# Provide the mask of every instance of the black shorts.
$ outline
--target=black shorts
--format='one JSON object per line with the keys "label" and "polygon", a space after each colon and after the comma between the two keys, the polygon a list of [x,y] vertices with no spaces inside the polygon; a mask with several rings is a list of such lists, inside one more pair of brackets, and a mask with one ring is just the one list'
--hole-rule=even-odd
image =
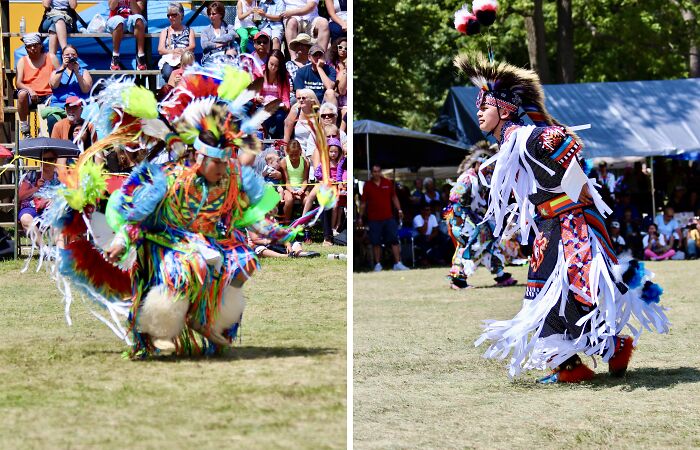
{"label": "black shorts", "polygon": [[394,245],[399,243],[398,238],[398,225],[395,219],[391,218],[386,220],[376,221],[368,221],[369,234],[369,238],[372,245],[380,245],[383,243],[389,245]]}

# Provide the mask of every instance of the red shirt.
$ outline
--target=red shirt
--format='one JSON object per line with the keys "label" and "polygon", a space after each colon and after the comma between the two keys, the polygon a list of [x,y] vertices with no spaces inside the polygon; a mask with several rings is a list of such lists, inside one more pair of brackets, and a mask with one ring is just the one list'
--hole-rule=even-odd
{"label": "red shirt", "polygon": [[372,179],[365,183],[362,199],[366,204],[367,221],[379,221],[393,218],[392,199],[395,193],[394,183],[386,178],[381,177],[379,187]]}

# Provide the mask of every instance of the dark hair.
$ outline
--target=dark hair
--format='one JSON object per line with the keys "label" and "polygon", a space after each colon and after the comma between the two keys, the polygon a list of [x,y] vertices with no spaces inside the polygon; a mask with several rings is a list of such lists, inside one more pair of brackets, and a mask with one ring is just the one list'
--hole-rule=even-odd
{"label": "dark hair", "polygon": [[214,147],[218,147],[220,143],[219,139],[210,131],[206,130],[199,133],[199,140],[206,144]]}
{"label": "dark hair", "polygon": [[221,14],[223,21],[223,18],[225,14],[225,7],[223,3],[219,1],[215,1],[208,5],[207,10],[207,15],[211,14],[212,11]]}
{"label": "dark hair", "polygon": [[329,62],[332,66],[337,67],[339,60],[339,56],[337,47],[340,43],[344,41],[347,43],[347,38],[343,36],[338,38],[333,42],[329,51]]}
{"label": "dark hair", "polygon": [[78,53],[77,49],[72,44],[68,44],[60,50],[63,54],[68,48],[72,48],[77,53]]}
{"label": "dark hair", "polygon": [[285,58],[283,53],[278,49],[273,49],[270,53],[267,61],[265,64],[266,69],[268,68],[269,62],[272,57],[276,57],[279,63],[277,71],[277,82],[279,86],[283,86],[283,83],[289,83],[288,76],[285,64]]}

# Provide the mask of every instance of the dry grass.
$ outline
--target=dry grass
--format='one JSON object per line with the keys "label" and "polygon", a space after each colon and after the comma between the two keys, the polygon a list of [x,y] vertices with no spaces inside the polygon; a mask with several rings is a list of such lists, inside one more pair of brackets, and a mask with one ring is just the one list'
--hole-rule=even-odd
{"label": "dry grass", "polygon": [[472,280],[479,288],[461,292],[449,290],[443,269],[354,274],[354,444],[356,449],[383,448],[696,448],[700,445],[700,348],[698,342],[697,316],[700,309],[700,261],[648,263],[665,290],[662,302],[673,309],[669,313],[673,326],[669,335],[643,334],[627,375],[621,380],[612,380],[606,375],[607,365],[601,363],[597,369],[598,375],[593,382],[580,385],[541,386],[532,382],[543,373],[533,372],[514,382],[509,381],[503,364],[481,358],[484,348],[474,349],[473,344],[480,331],[480,320],[510,318],[519,308],[526,268],[513,268],[520,285],[510,288],[494,288],[490,275],[482,268]]}
{"label": "dry grass", "polygon": [[164,357],[135,362],[121,359],[125,346],[81,304],[73,304],[73,327],[66,326],[58,293],[45,272],[19,275],[20,262],[0,263],[0,380],[0,448],[116,448],[160,449],[165,448],[345,448],[346,435],[346,264],[342,261],[328,261],[325,256],[312,260],[263,260],[263,268],[246,287],[247,303],[241,344],[226,357],[179,359]]}

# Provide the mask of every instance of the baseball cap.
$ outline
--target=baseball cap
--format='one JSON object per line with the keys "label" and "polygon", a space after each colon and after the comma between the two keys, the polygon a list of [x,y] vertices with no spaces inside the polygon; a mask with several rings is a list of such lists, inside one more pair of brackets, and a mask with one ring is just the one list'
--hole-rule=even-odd
{"label": "baseball cap", "polygon": [[265,36],[269,41],[270,37],[268,33],[264,31],[260,31],[254,35],[253,40],[254,41],[258,40],[258,38]]}
{"label": "baseball cap", "polygon": [[313,55],[317,53],[320,53],[324,54],[325,52],[320,45],[314,45],[310,48],[309,53],[309,55]]}
{"label": "baseball cap", "polygon": [[614,221],[612,222],[611,223],[611,228],[620,228],[620,226],[619,222],[615,221]]}
{"label": "baseball cap", "polygon": [[65,106],[74,106],[83,105],[84,103],[83,99],[77,96],[69,96],[66,100],[65,102]]}
{"label": "baseball cap", "polygon": [[299,33],[289,44],[289,48],[294,51],[296,51],[299,45],[306,45],[310,46],[313,45],[313,41],[310,35],[303,33]]}

